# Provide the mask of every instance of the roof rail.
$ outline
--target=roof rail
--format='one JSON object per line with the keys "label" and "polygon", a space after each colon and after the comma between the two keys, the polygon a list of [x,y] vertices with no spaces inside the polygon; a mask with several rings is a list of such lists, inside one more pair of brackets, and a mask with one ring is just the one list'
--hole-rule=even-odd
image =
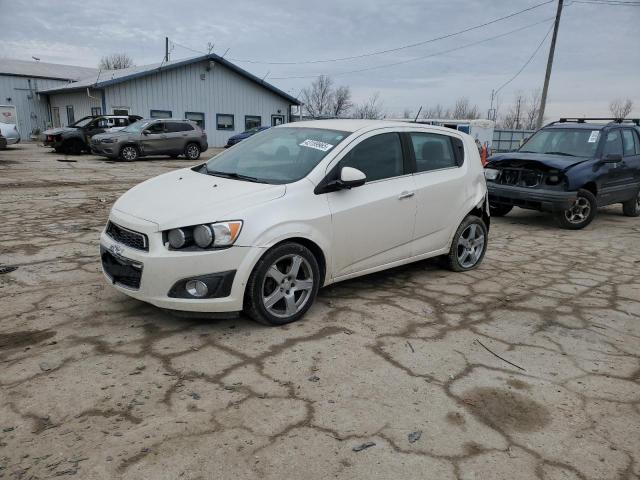
{"label": "roof rail", "polygon": [[608,117],[584,117],[582,118],[560,118],[559,123],[573,122],[580,123],[585,123],[585,121],[608,121],[611,123],[616,123],[631,122],[640,127],[640,119],[637,118],[633,119],[616,118]]}

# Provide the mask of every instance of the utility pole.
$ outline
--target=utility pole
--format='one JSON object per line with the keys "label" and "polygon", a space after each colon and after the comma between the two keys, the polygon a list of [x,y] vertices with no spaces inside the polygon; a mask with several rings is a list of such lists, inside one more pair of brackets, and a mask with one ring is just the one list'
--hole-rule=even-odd
{"label": "utility pole", "polygon": [[538,115],[536,128],[539,129],[542,125],[546,103],[549,83],[554,55],[557,36],[563,4],[563,0],[558,0],[558,3],[553,33],[550,47],[543,88],[539,112]]}
{"label": "utility pole", "polygon": [[169,41],[168,37],[165,37],[165,63],[169,61]]}

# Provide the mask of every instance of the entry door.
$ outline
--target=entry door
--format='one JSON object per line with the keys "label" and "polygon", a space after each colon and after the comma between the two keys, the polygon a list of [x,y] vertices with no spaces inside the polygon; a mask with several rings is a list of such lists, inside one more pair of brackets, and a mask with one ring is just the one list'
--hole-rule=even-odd
{"label": "entry door", "polygon": [[284,123],[284,115],[272,115],[271,118],[271,124],[272,126],[276,126],[280,125]]}
{"label": "entry door", "polygon": [[416,201],[413,192],[413,181],[411,175],[407,175],[399,133],[383,133],[365,138],[352,149],[340,162],[336,170],[337,176],[341,167],[348,166],[359,169],[367,175],[367,182],[360,187],[328,193],[328,201],[332,216],[333,238],[333,267],[334,277],[339,277],[376,268],[409,257],[415,219]]}
{"label": "entry door", "polygon": [[52,110],[52,119],[53,127],[58,129],[61,125],[60,118],[60,114],[59,107],[53,107]]}
{"label": "entry door", "polygon": [[162,152],[167,150],[167,137],[165,125],[165,122],[155,122],[146,128],[145,131],[149,131],[147,135],[141,134],[141,143],[145,154],[152,154]]}
{"label": "entry door", "polygon": [[429,253],[446,247],[453,229],[458,227],[451,220],[459,216],[464,206],[464,202],[467,197],[465,190],[465,174],[467,167],[460,160],[464,154],[454,150],[458,148],[451,136],[441,134],[420,132],[410,132],[409,136],[416,163],[416,171],[414,175],[417,209],[415,231],[412,247],[412,256]]}

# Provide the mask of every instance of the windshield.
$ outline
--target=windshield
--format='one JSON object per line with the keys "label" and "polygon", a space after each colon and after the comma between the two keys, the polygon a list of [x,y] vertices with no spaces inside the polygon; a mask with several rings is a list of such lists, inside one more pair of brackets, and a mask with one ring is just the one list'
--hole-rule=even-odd
{"label": "windshield", "polygon": [[79,120],[76,122],[70,125],[72,127],[83,127],[89,124],[93,119],[93,117],[89,116],[88,117],[84,117]]}
{"label": "windshield", "polygon": [[342,131],[296,127],[285,127],[266,130],[259,135],[255,135],[213,158],[206,163],[206,170],[208,174],[223,176],[245,180],[276,184],[281,184],[294,182],[306,176],[334,147],[350,134]]}
{"label": "windshield", "polygon": [[524,153],[554,154],[568,156],[594,157],[600,133],[600,130],[582,129],[563,129],[551,129],[541,130],[534,134],[518,151]]}
{"label": "windshield", "polygon": [[142,130],[147,126],[150,122],[137,121],[127,126],[126,128],[122,129],[123,132],[134,133],[140,132]]}

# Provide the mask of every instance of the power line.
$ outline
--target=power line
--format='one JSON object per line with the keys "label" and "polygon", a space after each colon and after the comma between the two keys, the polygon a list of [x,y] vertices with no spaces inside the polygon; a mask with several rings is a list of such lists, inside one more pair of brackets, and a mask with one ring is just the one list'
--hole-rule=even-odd
{"label": "power line", "polygon": [[248,59],[229,58],[234,62],[272,65],[291,65],[310,64],[325,63],[351,60],[389,53],[424,45],[455,36],[484,27],[538,8],[542,6],[553,2],[555,0],[548,0],[543,2],[513,13],[489,21],[484,23],[463,29],[459,31],[443,35],[426,40],[383,50],[375,51],[363,54],[329,59],[317,60],[295,61],[267,61]]}
{"label": "power line", "polygon": [[[348,71],[333,73],[330,76],[338,76],[368,71],[381,68],[386,68],[409,63],[433,57],[442,55],[463,49],[503,37],[550,21],[554,19],[554,17],[550,17],[541,21],[518,28],[507,32],[453,48],[401,61],[390,63]],[[272,80],[299,79],[304,79],[317,78],[319,74],[315,74],[313,75],[287,76],[285,77],[271,77]]]}
{"label": "power line", "polygon": [[570,3],[591,4],[598,5],[621,6],[633,6],[637,7],[640,6],[640,2],[634,1],[628,1],[606,0],[574,0]]}

